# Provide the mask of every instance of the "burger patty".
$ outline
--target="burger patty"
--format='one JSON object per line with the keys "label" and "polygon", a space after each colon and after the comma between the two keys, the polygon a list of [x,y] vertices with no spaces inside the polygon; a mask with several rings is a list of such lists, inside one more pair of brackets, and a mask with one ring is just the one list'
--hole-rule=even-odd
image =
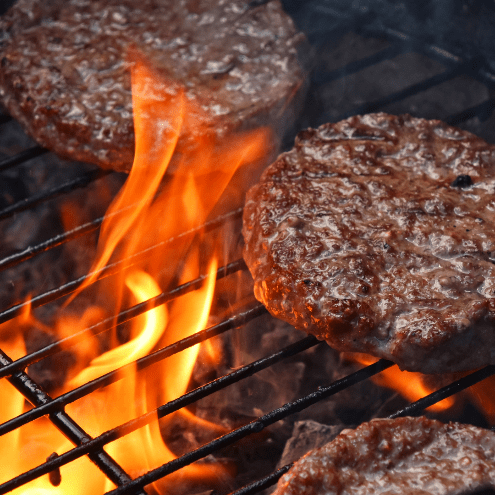
{"label": "burger patty", "polygon": [[354,430],[345,430],[330,443],[305,455],[280,479],[274,495],[327,495],[338,494],[369,495],[373,494],[402,495],[458,495],[495,486],[495,432],[468,425],[453,423],[446,424],[422,417],[418,418],[405,417],[396,419],[376,419],[362,425]]}
{"label": "burger patty", "polygon": [[352,117],[336,124],[328,124],[301,132],[292,150],[281,155],[263,174],[259,183],[248,192],[244,214],[245,260],[253,276],[255,295],[272,314],[316,336],[338,350],[363,352],[394,361],[403,369],[433,373],[469,370],[495,362],[495,147],[475,136],[437,121],[379,113]]}
{"label": "burger patty", "polygon": [[133,162],[134,144],[130,75],[129,47],[141,53],[157,70],[185,88],[187,98],[198,102],[208,117],[208,129],[220,137],[233,130],[270,124],[279,134],[292,122],[304,83],[304,71],[299,62],[298,51],[305,43],[303,35],[297,31],[288,15],[284,13],[278,0],[261,1],[229,0],[19,0],[0,20],[0,98],[5,107],[38,143],[64,157],[93,163],[127,172]]}

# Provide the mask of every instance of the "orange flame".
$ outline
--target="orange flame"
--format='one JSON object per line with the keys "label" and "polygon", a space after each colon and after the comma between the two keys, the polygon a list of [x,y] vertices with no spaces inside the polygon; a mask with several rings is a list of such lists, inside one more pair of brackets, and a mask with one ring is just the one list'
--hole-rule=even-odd
{"label": "orange flame", "polygon": [[483,381],[473,385],[467,390],[475,403],[483,413],[490,425],[495,425],[495,401],[493,393],[495,386],[495,376],[491,376],[483,380]]}
{"label": "orange flame", "polygon": [[[142,303],[166,290],[172,282],[182,283],[197,277],[206,270],[208,274],[204,286],[167,304],[150,309],[124,328],[130,333],[126,338],[116,332],[107,340],[95,337],[77,347],[76,354],[78,361],[62,393],[118,368],[127,366],[117,382],[67,406],[66,410],[90,435],[94,436],[145,413],[185,393],[199,352],[199,344],[138,373],[132,363],[152,351],[198,332],[207,325],[213,298],[218,260],[226,254],[217,236],[209,236],[214,242],[206,245],[202,234],[174,239],[179,233],[200,227],[225,193],[227,186],[239,167],[262,161],[271,145],[269,130],[260,129],[219,138],[209,126],[209,120],[199,104],[187,98],[184,89],[149,66],[135,50],[130,55],[132,70],[131,78],[136,145],[134,162],[127,181],[110,206],[100,231],[95,262],[87,279],[65,304],[64,314],[52,329],[44,328],[60,338],[83,329],[130,304]],[[71,448],[70,444],[50,423],[46,417],[0,438],[0,483],[41,463],[53,452],[62,453]],[[151,424],[106,446],[105,450],[133,477],[174,459],[175,455],[162,439],[167,437],[167,421],[156,419]],[[44,477],[17,489],[17,493],[69,494],[100,493],[114,487],[86,457],[61,467],[62,483],[56,488]],[[154,485],[156,492],[165,493],[175,483],[187,484],[222,476],[223,468],[206,464],[190,466]],[[35,321],[28,310],[12,327],[10,323],[0,327],[0,345],[15,357],[25,354],[20,335],[13,330],[23,317],[28,325]],[[0,407],[0,421],[6,420],[21,413],[26,407],[22,398],[7,382],[0,381],[0,393],[6,407]],[[98,279],[100,270],[113,260],[126,260],[151,247],[154,253],[148,260],[128,265],[120,274],[103,280],[96,286],[91,285]],[[77,316],[70,313],[71,302],[90,285],[99,303]],[[211,428],[215,434],[223,433],[222,427],[197,419],[188,411],[180,411],[185,422],[196,421],[200,428]],[[74,205],[66,205],[63,215],[66,226],[71,229],[77,223],[78,211]],[[19,453],[29,449],[29,458],[10,458],[12,452]],[[101,344],[114,346],[100,355]]]}
{"label": "orange flame", "polygon": [[[429,387],[426,382],[425,375],[418,372],[401,371],[397,366],[393,366],[372,377],[372,380],[378,385],[395,390],[408,400],[413,402],[435,391]],[[345,357],[367,366],[375,363],[377,359],[369,355],[358,353],[345,353]],[[425,409],[428,411],[435,412],[441,412],[451,408],[455,402],[454,397],[449,397]]]}

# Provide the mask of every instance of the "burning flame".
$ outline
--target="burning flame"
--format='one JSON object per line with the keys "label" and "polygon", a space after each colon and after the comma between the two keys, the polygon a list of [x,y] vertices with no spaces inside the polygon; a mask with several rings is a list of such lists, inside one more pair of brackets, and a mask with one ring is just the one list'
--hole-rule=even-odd
{"label": "burning flame", "polygon": [[[393,366],[372,377],[372,379],[376,384],[390,389],[395,390],[408,400],[413,402],[435,391],[428,386],[425,375],[418,372],[401,371],[397,366]],[[369,355],[358,353],[346,353],[345,357],[367,366],[375,363],[377,359]],[[426,409],[427,411],[436,412],[436,413],[445,411],[449,409],[454,405],[455,401],[453,397],[449,397],[433,405]]]}
{"label": "burning flame", "polygon": [[[270,146],[271,134],[264,129],[218,138],[199,102],[189,100],[180,86],[150,67],[136,51],[130,51],[133,107],[136,142],[134,164],[126,182],[110,206],[101,228],[95,261],[87,280],[66,302],[64,313],[53,329],[44,329],[60,338],[83,329],[130,304],[142,303],[158,295],[173,283],[182,283],[197,277],[206,270],[208,274],[204,286],[165,305],[153,307],[123,328],[130,333],[125,338],[114,329],[113,335],[104,344],[113,346],[103,354],[99,350],[103,342],[95,336],[76,348],[78,363],[61,392],[67,391],[114,370],[126,366],[119,381],[67,406],[66,412],[93,437],[145,413],[185,393],[199,352],[199,344],[140,372],[131,364],[154,350],[196,333],[207,325],[213,299],[218,262],[225,254],[218,238],[209,235],[215,242],[207,245],[201,233],[188,237],[176,237],[179,233],[200,227],[221,198],[237,169],[245,165],[261,162]],[[53,451],[60,454],[73,447],[51,424],[47,418],[42,418],[0,438],[0,483],[44,462]],[[106,446],[105,450],[133,477],[176,458],[165,442],[167,421],[155,419],[151,424]],[[74,494],[100,493],[112,489],[113,485],[86,457],[61,467],[61,484],[55,487],[44,477],[15,490],[24,494]],[[14,358],[26,354],[18,326],[40,325],[28,311],[24,315],[0,327],[1,348]],[[199,464],[190,466],[154,485],[156,492],[165,493],[179,478],[181,485],[222,476],[223,467]],[[26,407],[24,399],[3,379],[0,390],[3,405],[0,409],[0,421],[5,421],[22,413]],[[120,274],[99,282],[97,292],[92,284],[97,280],[101,269],[114,260],[133,260],[134,255],[152,249],[153,255],[144,261],[130,261]],[[69,310],[74,299],[91,286],[99,303],[86,309],[83,315],[71,316]],[[223,428],[195,418],[189,411],[178,411],[185,421],[195,422],[218,433]],[[78,214],[68,206],[63,213],[66,225],[73,224]]]}
{"label": "burning flame", "polygon": [[473,385],[469,388],[469,392],[475,403],[483,413],[490,425],[495,425],[495,400],[493,395],[493,391],[495,387],[495,376],[491,376],[483,380],[483,381]]}

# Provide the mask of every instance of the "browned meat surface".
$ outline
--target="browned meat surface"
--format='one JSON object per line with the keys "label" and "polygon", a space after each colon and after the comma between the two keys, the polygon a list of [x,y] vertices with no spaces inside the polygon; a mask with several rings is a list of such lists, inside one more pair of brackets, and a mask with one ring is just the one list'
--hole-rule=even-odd
{"label": "browned meat surface", "polygon": [[244,214],[245,259],[255,280],[255,295],[275,315],[327,342],[338,350],[364,352],[395,361],[403,369],[434,373],[473,369],[495,361],[495,147],[469,133],[448,126],[442,122],[382,114],[370,114],[300,132],[292,151],[283,154],[264,172],[260,182],[249,191]]}
{"label": "browned meat surface", "polygon": [[380,495],[459,495],[495,486],[495,432],[457,423],[446,424],[420,417],[421,418],[376,419],[362,425],[354,430],[345,430],[330,443],[305,455],[280,480],[274,495]]}
{"label": "browned meat surface", "polygon": [[277,0],[262,2],[211,0],[19,0],[0,20],[0,97],[6,108],[40,144],[65,157],[126,171],[132,166],[134,143],[128,50],[130,44],[142,53],[158,70],[186,88],[187,99],[199,102],[209,118],[208,127],[220,137],[228,131],[270,124],[279,134],[291,123],[304,85],[304,72],[299,64],[297,51],[305,41]]}

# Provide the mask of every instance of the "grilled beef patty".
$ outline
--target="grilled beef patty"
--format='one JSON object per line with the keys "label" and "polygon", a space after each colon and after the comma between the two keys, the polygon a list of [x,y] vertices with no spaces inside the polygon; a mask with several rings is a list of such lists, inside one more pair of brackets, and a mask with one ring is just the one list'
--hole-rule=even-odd
{"label": "grilled beef patty", "polygon": [[305,455],[279,481],[278,487],[273,495],[326,495],[350,493],[357,495],[395,494],[400,495],[460,495],[495,486],[495,433],[469,425],[454,423],[445,424],[422,417],[418,418],[405,417],[396,419],[375,419],[352,430],[345,430],[330,443]]}
{"label": "grilled beef patty", "polygon": [[133,162],[134,138],[129,68],[132,62],[127,56],[129,46],[141,52],[158,71],[185,87],[188,100],[197,100],[210,119],[207,126],[219,137],[232,130],[270,124],[279,134],[292,122],[304,80],[304,72],[298,60],[297,50],[304,45],[304,36],[295,29],[291,19],[283,11],[279,1],[253,2],[242,0],[19,0],[0,20],[0,94],[2,103],[38,143],[64,157],[93,163],[127,172]]}
{"label": "grilled beef patty", "polygon": [[282,154],[263,174],[259,183],[248,192],[244,214],[245,260],[254,278],[256,296],[272,314],[316,336],[338,350],[363,352],[394,361],[404,370],[438,373],[473,369],[495,361],[495,147],[469,133],[449,126],[439,121],[379,113],[352,117],[336,124],[328,124],[301,132],[290,152]]}

